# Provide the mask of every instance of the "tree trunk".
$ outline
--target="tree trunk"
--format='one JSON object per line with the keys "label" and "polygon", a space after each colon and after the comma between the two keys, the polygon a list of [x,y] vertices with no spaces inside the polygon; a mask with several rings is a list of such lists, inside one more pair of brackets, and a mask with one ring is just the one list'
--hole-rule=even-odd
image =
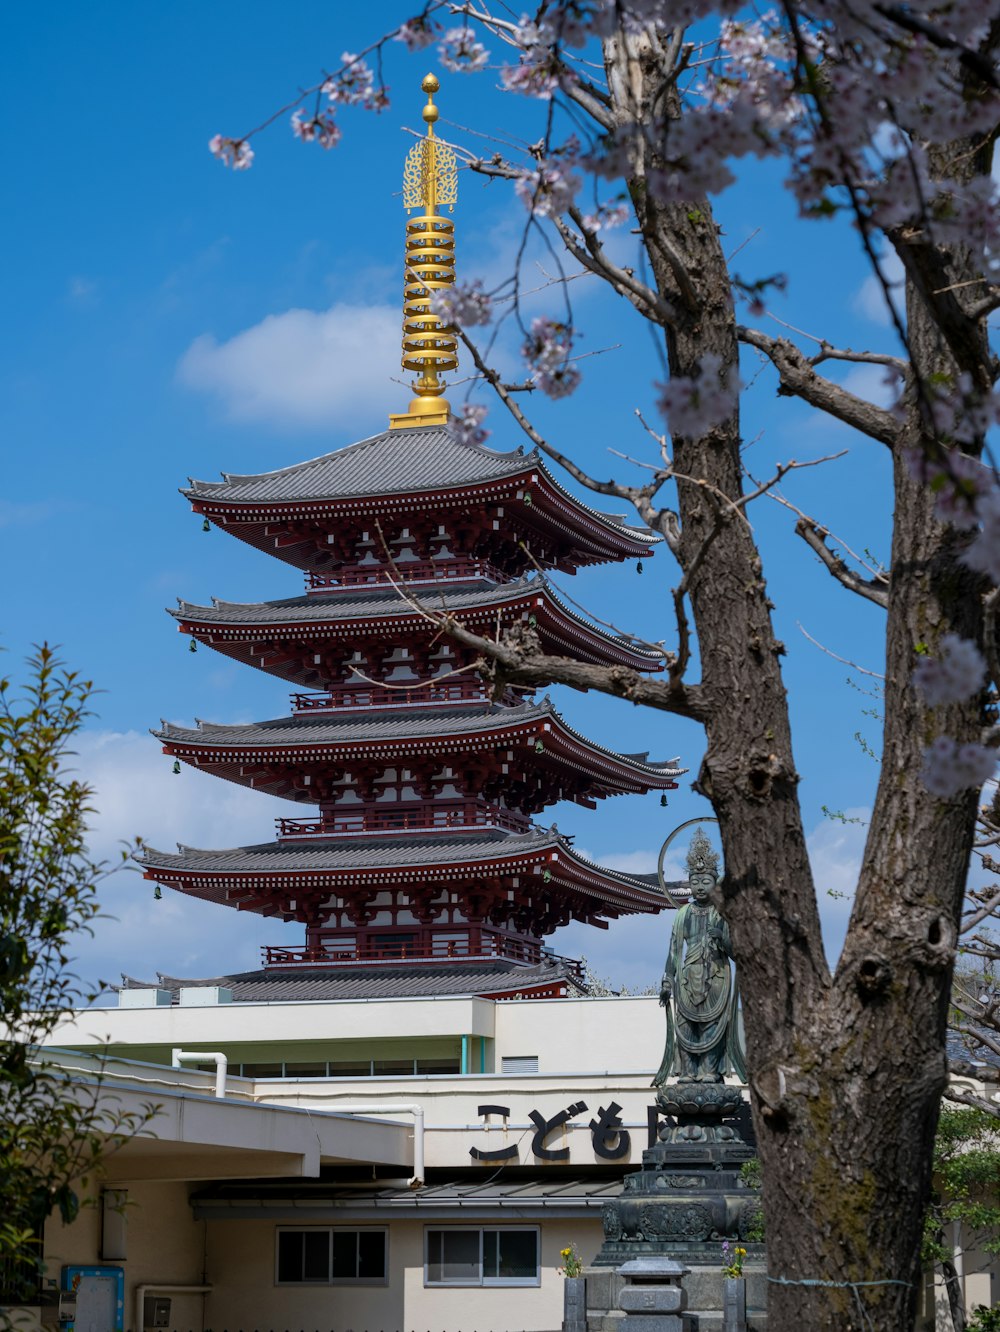
{"label": "tree trunk", "polygon": [[[680,564],[687,578],[701,661],[707,749],[697,782],[718,816],[725,858],[722,907],[731,929],[744,1005],[752,1104],[763,1170],[770,1278],[769,1324],[782,1332],[850,1328],[897,1332],[912,1326],[918,1292],[920,1243],[939,1102],[946,1080],[944,1033],[952,965],[975,808],[974,792],[949,800],[933,799],[918,780],[923,749],[940,729],[962,741],[972,739],[981,719],[974,704],[940,708],[932,722],[910,685],[917,643],[933,643],[947,629],[975,638],[980,604],[974,579],[955,564],[954,533],[934,519],[928,488],[909,473],[903,449],[920,444],[921,413],[915,401],[894,455],[895,513],[887,629],[886,720],[881,776],[849,935],[834,977],[825,962],[816,898],[802,825],[787,703],[760,559],[750,527],[729,503],[742,494],[738,412],[703,439],[673,438],[676,471],[708,484],[679,480]],[[661,164],[646,143],[629,184],[659,292],[677,314],[665,334],[671,375],[693,376],[707,353],[735,372],[738,350],[729,273],[708,200],[659,206],[645,188],[646,173]],[[658,116],[677,114],[663,95],[663,53],[654,32],[609,40],[604,53],[618,122],[654,125]],[[929,373],[943,359],[932,321],[911,299],[910,320],[922,372]]]}

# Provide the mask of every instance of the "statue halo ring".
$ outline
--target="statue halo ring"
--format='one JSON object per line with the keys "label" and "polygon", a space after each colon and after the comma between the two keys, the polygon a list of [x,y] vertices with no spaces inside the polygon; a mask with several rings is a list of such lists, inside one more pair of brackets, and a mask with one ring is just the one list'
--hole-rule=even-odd
{"label": "statue halo ring", "polygon": [[673,903],[678,904],[678,898],[668,886],[664,873],[664,863],[668,849],[675,838],[686,829],[692,826],[709,822],[718,825],[718,819],[713,816],[706,816],[689,819],[677,826],[668,836],[660,850],[657,868],[657,873],[659,884],[665,895]]}

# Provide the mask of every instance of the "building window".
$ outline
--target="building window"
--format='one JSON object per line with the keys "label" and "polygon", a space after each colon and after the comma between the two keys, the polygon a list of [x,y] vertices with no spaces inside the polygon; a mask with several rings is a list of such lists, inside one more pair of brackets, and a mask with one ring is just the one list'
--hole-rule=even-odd
{"label": "building window", "polygon": [[535,1286],[540,1284],[539,1255],[539,1233],[537,1228],[481,1228],[463,1229],[451,1227],[425,1230],[425,1286]]}
{"label": "building window", "polygon": [[278,1228],[276,1242],[276,1284],[337,1284],[343,1282],[385,1284],[387,1277],[387,1231],[383,1229],[353,1229],[322,1227],[311,1227],[307,1229]]}

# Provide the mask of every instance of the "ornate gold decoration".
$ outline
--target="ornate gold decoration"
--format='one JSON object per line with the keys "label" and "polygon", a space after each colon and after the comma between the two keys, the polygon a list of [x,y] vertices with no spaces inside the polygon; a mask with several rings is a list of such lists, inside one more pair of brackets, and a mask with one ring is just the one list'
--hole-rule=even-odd
{"label": "ornate gold decoration", "polygon": [[406,413],[390,415],[390,428],[447,423],[451,409],[443,396],[445,387],[440,374],[457,369],[457,335],[441,323],[430,307],[431,292],[455,283],[455,247],[453,222],[439,213],[439,207],[453,208],[457,193],[457,167],[453,151],[434,137],[434,124],[440,115],[432,97],[441,85],[432,73],[423,78],[421,87],[429,96],[422,113],[428,132],[408,153],[404,170],[404,207],[421,211],[407,220],[406,239],[402,367],[418,375],[412,386],[416,395]]}

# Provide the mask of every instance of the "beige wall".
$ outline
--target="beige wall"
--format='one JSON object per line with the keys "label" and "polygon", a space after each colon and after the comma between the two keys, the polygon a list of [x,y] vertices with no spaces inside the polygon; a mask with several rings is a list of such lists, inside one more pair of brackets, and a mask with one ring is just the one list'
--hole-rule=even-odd
{"label": "beige wall", "polygon": [[[660,1061],[664,1036],[663,1016],[655,997],[542,1000],[428,999],[220,1005],[202,1008],[92,1009],[75,1013],[53,1033],[50,1044],[84,1049],[108,1044],[113,1052],[137,1059],[168,1060],[171,1047],[221,1051],[235,1061],[348,1057],[370,1044],[375,1058],[417,1049],[430,1055],[450,1053],[462,1035],[487,1038],[497,1071],[503,1056],[537,1055],[541,1073],[557,1073],[654,1070]],[[473,1069],[478,1069],[479,1043],[477,1038],[470,1053]]]}
{"label": "beige wall", "polygon": [[[188,1201],[189,1185],[181,1183],[116,1182],[115,1187],[127,1189],[127,1260],[107,1264],[125,1268],[126,1327],[134,1327],[134,1293],[136,1285],[149,1283],[202,1284],[205,1259],[205,1223],[194,1221]],[[100,1265],[101,1209],[93,1196],[74,1224],[67,1227],[55,1219],[46,1224],[45,1236],[46,1280],[61,1285],[61,1268],[65,1265]],[[172,1327],[198,1332],[204,1327],[201,1295],[176,1295],[172,1297]]]}
{"label": "beige wall", "polygon": [[[527,1332],[541,1332],[560,1327],[563,1311],[563,1279],[556,1270],[561,1263],[559,1250],[574,1242],[585,1259],[593,1258],[602,1240],[600,1221],[597,1217],[584,1220],[557,1220],[541,1223],[541,1287],[481,1288],[477,1287],[431,1288],[424,1287],[424,1222],[397,1219],[389,1225],[389,1286],[279,1287],[274,1284],[275,1220],[208,1222],[208,1275],[214,1291],[206,1298],[206,1327],[303,1329],[326,1327],[353,1329],[358,1332],[501,1332],[512,1327]],[[468,1226],[497,1224],[495,1217],[462,1218]],[[535,1225],[533,1221],[518,1222],[504,1216],[503,1224]]]}

